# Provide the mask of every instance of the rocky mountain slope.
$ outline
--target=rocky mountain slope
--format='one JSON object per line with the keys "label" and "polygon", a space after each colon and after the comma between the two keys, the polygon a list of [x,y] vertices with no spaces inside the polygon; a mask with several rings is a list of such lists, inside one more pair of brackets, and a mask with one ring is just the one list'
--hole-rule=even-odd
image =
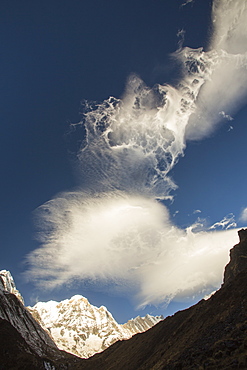
{"label": "rocky mountain slope", "polygon": [[77,295],[60,302],[53,301],[45,302],[39,302],[33,307],[27,307],[33,316],[40,324],[44,328],[48,329],[51,336],[59,348],[66,351],[81,357],[87,358],[98,352],[102,351],[117,341],[131,338],[134,334],[142,332],[147,330],[163,319],[163,316],[155,316],[138,317],[128,321],[124,326],[117,323],[110,312],[103,305],[99,308],[90,304],[86,298],[79,295]]}
{"label": "rocky mountain slope", "polygon": [[66,353],[59,350],[47,331],[42,328],[23,305],[23,300],[20,294],[17,290],[13,281],[12,277],[8,271],[2,270],[0,273],[0,357],[0,369],[56,369],[52,366],[56,363],[56,368],[67,369],[68,360],[73,365],[79,359],[72,355]]}
{"label": "rocky mountain slope", "polygon": [[103,352],[77,364],[76,369],[84,369],[119,370],[124,369],[139,370],[146,369],[150,370],[207,369],[247,369],[247,238],[247,229],[239,231],[240,242],[230,251],[230,261],[225,270],[224,282],[221,288],[207,300],[203,300],[188,309],[181,311],[159,323],[147,332],[139,334],[126,341],[119,341]]}
{"label": "rocky mountain slope", "polygon": [[[56,349],[56,346],[51,338],[47,332],[40,327],[23,305],[19,305],[20,301],[17,297],[21,297],[21,296],[15,287],[12,277],[8,271],[4,270],[0,272],[0,298],[1,302],[0,309],[0,318],[7,320],[17,330],[26,341],[30,344],[37,354],[41,355],[44,351],[44,347],[48,346]],[[22,297],[21,299],[21,304],[23,300]]]}

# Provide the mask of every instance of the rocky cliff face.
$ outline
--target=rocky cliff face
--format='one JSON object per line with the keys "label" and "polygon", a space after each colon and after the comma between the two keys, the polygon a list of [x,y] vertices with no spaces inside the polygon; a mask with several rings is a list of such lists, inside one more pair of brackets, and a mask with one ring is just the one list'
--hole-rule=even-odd
{"label": "rocky cliff face", "polygon": [[20,293],[17,289],[14,282],[13,278],[9,271],[5,270],[1,270],[0,273],[0,290],[3,291],[5,291],[14,294],[23,304],[24,306],[24,300]]}
{"label": "rocky cliff face", "polygon": [[242,229],[238,231],[239,239],[240,240],[238,244],[233,247],[230,251],[230,261],[227,266],[226,264],[224,275],[224,284],[226,284],[232,281],[241,271],[245,271],[247,268],[247,229]]}
{"label": "rocky cliff face", "polygon": [[32,348],[38,355],[43,355],[47,350],[52,348],[55,349],[57,348],[55,344],[47,332],[44,331],[40,326],[33,318],[32,316],[20,302],[17,297],[13,294],[9,293],[5,291],[0,291],[0,318],[7,320],[21,335]]}
{"label": "rocky cliff face", "polygon": [[[7,368],[20,369],[28,368],[37,369],[51,369],[55,370],[54,362],[57,362],[56,369],[67,369],[67,365],[62,364],[67,362],[68,355],[73,363],[72,355],[65,354],[58,350],[57,346],[51,338],[48,332],[43,329],[37,322],[23,304],[23,299],[16,288],[11,274],[5,270],[0,271],[0,335],[1,349],[0,353],[2,352],[0,364],[0,368],[7,369]],[[24,366],[27,361],[26,367]]]}
{"label": "rocky cliff face", "polygon": [[26,341],[33,349],[38,355],[42,355],[49,348],[57,348],[55,344],[47,332],[41,328],[28,311],[22,304],[23,300],[20,294],[16,288],[10,273],[3,270],[0,274],[1,279],[0,296],[0,318],[7,320],[21,335]]}
{"label": "rocky cliff face", "polygon": [[9,321],[0,318],[0,357],[1,361],[0,366],[1,369],[27,369],[38,370],[47,368],[52,369],[53,364],[49,360],[42,358],[38,355],[35,352],[16,329],[11,325]]}
{"label": "rocky cliff face", "polygon": [[101,352],[118,340],[128,339],[135,334],[147,330],[164,318],[161,316],[152,316],[148,315],[142,318],[138,317],[129,321],[123,325],[118,324],[108,310],[103,305],[99,308],[90,304],[86,298],[79,295],[77,295],[69,299],[59,302],[52,301],[46,302],[39,302],[33,307],[27,307],[33,316],[44,328],[48,329],[53,339],[59,348],[66,351],[81,357],[87,358],[98,352]]}

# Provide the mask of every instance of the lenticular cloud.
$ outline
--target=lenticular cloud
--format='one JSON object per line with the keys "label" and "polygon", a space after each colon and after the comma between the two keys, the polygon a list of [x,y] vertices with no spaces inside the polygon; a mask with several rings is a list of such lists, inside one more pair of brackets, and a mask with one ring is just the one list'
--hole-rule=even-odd
{"label": "lenticular cloud", "polygon": [[[230,116],[246,93],[247,39],[246,25],[247,6],[245,1],[230,1],[215,1],[213,7],[214,34],[208,51],[186,48],[177,50],[175,57],[179,59],[184,76],[177,86],[159,85],[149,88],[135,75],[130,76],[123,99],[110,98],[99,105],[85,104],[84,120],[78,125],[84,125],[86,132],[85,142],[77,153],[78,165],[82,180],[80,189],[59,195],[39,208],[37,212],[40,228],[41,246],[27,257],[31,267],[28,273],[42,286],[53,287],[78,279],[87,281],[109,283],[120,288],[124,286],[135,294],[140,306],[154,303],[169,302],[172,298],[180,299],[208,293],[220,285],[224,266],[228,260],[229,249],[236,241],[236,230],[215,231],[217,225],[212,225],[209,231],[195,225],[183,231],[171,223],[167,209],[160,201],[171,198],[176,185],[168,175],[184,152],[187,140],[203,138],[213,130],[222,117],[222,112]],[[235,225],[232,219],[217,223],[226,229]]]}

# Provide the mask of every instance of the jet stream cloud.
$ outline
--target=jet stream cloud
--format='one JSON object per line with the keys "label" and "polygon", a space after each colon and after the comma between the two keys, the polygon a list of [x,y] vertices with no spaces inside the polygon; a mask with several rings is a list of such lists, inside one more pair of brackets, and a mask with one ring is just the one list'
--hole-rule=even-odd
{"label": "jet stream cloud", "polygon": [[[183,299],[197,295],[209,293],[220,285],[224,266],[228,260],[229,249],[236,241],[236,231],[228,228],[237,226],[232,216],[224,219],[207,230],[198,232],[198,224],[183,230],[172,224],[167,208],[160,201],[170,199],[177,186],[168,175],[184,152],[187,140],[203,138],[215,129],[224,111],[231,115],[246,94],[247,79],[246,68],[247,64],[246,39],[247,1],[214,1],[212,12],[214,32],[208,51],[200,49],[180,48],[174,55],[180,61],[184,76],[176,86],[156,85],[152,88],[147,87],[141,79],[134,75],[130,76],[123,99],[110,98],[97,106],[86,103],[83,122],[78,125],[85,125],[87,139],[77,155],[82,181],[80,189],[59,195],[39,208],[37,214],[41,229],[40,238],[42,245],[28,256],[30,267],[28,274],[42,286],[53,287],[78,279],[88,281],[112,283],[120,290],[124,286],[134,290],[140,306],[168,302],[172,299]],[[228,230],[214,231],[219,226]]]}

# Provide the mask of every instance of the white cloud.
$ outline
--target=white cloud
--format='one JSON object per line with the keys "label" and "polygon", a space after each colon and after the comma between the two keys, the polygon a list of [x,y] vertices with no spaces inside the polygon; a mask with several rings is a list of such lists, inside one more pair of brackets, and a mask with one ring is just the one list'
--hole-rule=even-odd
{"label": "white cloud", "polygon": [[[61,195],[40,207],[38,214],[41,230],[40,236],[42,245],[27,257],[30,266],[29,277],[43,287],[54,287],[77,280],[115,284],[118,288],[135,291],[139,305],[164,302],[173,299],[183,299],[200,294],[206,294],[220,285],[224,267],[228,260],[229,249],[237,242],[237,231],[229,229],[237,226],[232,215],[216,223],[207,232],[199,222],[186,230],[181,230],[171,223],[167,209],[155,200],[171,198],[171,191],[177,188],[168,175],[184,152],[187,139],[199,139],[210,133],[219,119],[219,113],[234,107],[245,96],[247,83],[246,66],[247,55],[239,52],[247,45],[245,29],[246,25],[238,26],[235,21],[240,9],[245,15],[247,6],[236,0],[233,8],[228,9],[229,1],[216,1],[214,9],[215,32],[210,51],[205,52],[201,49],[194,50],[187,48],[179,50],[176,55],[184,66],[184,75],[177,88],[166,85],[158,85],[149,89],[137,76],[131,76],[122,100],[111,98],[92,108],[85,115],[85,127],[87,135],[84,145],[77,154],[79,171],[82,180],[80,190]],[[220,228],[229,230],[216,231]],[[230,37],[223,37],[227,33]]]}
{"label": "white cloud", "polygon": [[215,0],[213,3],[213,8],[212,17],[214,25],[214,29],[212,41],[212,46],[215,50],[220,49],[224,50],[228,53],[233,54],[244,54],[247,50],[247,45],[246,41],[247,37],[246,30],[246,26],[247,6],[246,1],[240,0]]}
{"label": "white cloud", "polygon": [[214,224],[209,228],[210,230],[215,229],[227,229],[225,230],[232,228],[236,228],[237,226],[237,224],[235,220],[235,216],[232,214],[228,214],[230,215],[225,216],[222,220],[217,222]]}
{"label": "white cloud", "polygon": [[225,115],[226,110],[232,114],[240,107],[245,100],[247,95],[247,75],[246,71],[247,65],[247,5],[246,1],[238,0],[233,1],[229,0],[215,0],[213,3],[213,18],[214,30],[212,40],[209,46],[209,51],[203,55],[198,62],[202,63],[207,70],[207,76],[205,76],[205,82],[198,96],[195,113],[190,117],[190,121],[186,129],[187,130],[186,137],[189,139],[200,139],[210,134],[215,128],[220,119],[219,111],[223,112],[224,118],[232,119],[229,114]]}
{"label": "white cloud", "polygon": [[243,209],[240,216],[240,221],[245,222],[247,222],[247,207]]}
{"label": "white cloud", "polygon": [[132,196],[121,193],[102,194],[98,197],[89,198],[83,193],[76,192],[68,194],[53,200],[41,207],[39,211],[43,214],[42,227],[45,232],[41,235],[44,245],[30,254],[28,259],[32,266],[28,276],[35,280],[43,288],[52,288],[78,279],[97,283],[113,283],[117,289],[135,292],[138,305],[157,304],[174,298],[180,300],[200,294],[205,294],[219,287],[222,281],[223,269],[229,258],[229,249],[236,243],[237,237],[236,230],[195,233],[192,229],[182,230],[172,225],[166,208],[156,201],[140,196]]}
{"label": "white cloud", "polygon": [[234,245],[238,239],[236,230],[231,230],[227,231],[209,233],[207,232],[195,233],[185,233],[171,241],[168,248],[153,265],[149,264],[144,270],[142,283],[139,297],[143,305],[154,303],[159,303],[172,300],[182,301],[194,297],[207,294],[218,288],[222,282],[224,266],[229,260],[229,244]]}

